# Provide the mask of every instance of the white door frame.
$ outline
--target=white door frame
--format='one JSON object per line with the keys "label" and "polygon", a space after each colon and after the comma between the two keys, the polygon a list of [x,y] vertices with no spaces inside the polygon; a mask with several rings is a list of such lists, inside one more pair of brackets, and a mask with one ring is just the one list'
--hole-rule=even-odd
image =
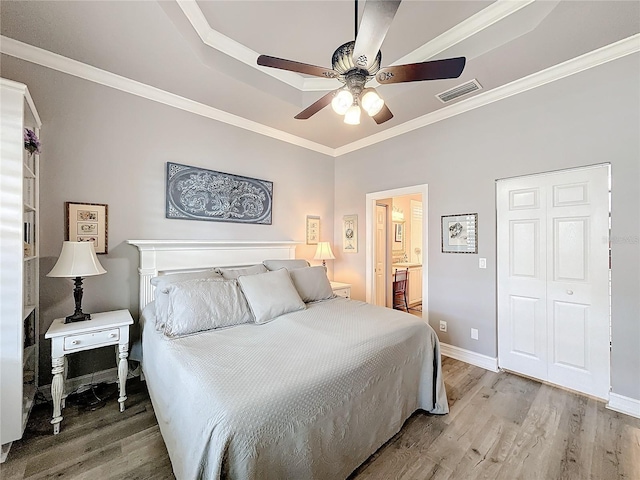
{"label": "white door frame", "polygon": [[375,278],[374,266],[375,258],[375,253],[373,248],[375,231],[375,207],[376,201],[389,198],[417,194],[422,194],[423,210],[422,265],[422,282],[422,318],[428,324],[428,219],[428,184],[417,185],[369,193],[366,194],[366,233],[365,237],[366,267],[365,283],[367,303],[371,303],[374,298]]}

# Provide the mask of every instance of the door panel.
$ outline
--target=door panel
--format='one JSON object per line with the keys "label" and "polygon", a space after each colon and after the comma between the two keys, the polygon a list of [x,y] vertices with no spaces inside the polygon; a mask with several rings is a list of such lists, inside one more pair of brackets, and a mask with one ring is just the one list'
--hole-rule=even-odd
{"label": "door panel", "polygon": [[588,262],[588,251],[587,247],[589,227],[589,218],[581,217],[583,218],[555,218],[553,228],[553,251],[554,261],[553,276],[555,281],[576,281],[583,282],[587,281]]}
{"label": "door panel", "polygon": [[588,370],[589,344],[588,306],[579,304],[555,301],[551,320],[553,327],[552,343],[553,353],[553,363],[558,366],[563,366],[575,368],[582,370]]}

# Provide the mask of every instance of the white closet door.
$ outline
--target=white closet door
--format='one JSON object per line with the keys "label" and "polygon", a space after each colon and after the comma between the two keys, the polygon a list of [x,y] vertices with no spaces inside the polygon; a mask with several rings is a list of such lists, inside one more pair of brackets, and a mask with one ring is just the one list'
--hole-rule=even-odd
{"label": "white closet door", "polygon": [[610,347],[608,279],[608,166],[600,167],[555,174],[548,177],[547,192],[548,201],[547,218],[547,244],[549,248],[547,259],[547,297],[549,356],[548,381],[601,398],[608,398],[610,382]]}
{"label": "white closet door", "polygon": [[388,271],[386,265],[387,235],[386,221],[387,215],[387,207],[376,204],[376,226],[375,249],[375,305],[382,306],[386,306],[386,296]]}
{"label": "white closet door", "polygon": [[541,379],[546,379],[548,358],[546,312],[546,267],[546,200],[545,189],[540,184],[540,178],[523,177],[497,183],[498,239],[497,265],[498,275],[498,305],[499,361],[500,367]]}
{"label": "white closet door", "polygon": [[499,364],[503,368],[521,373],[602,398],[607,398],[609,389],[608,209],[608,165],[499,181],[497,185],[498,233],[498,320]]}

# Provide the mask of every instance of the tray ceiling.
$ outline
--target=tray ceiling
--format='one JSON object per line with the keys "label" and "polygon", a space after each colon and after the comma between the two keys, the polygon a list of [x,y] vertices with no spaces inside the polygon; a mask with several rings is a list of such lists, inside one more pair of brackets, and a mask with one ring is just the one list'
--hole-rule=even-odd
{"label": "tray ceiling", "polygon": [[380,126],[364,115],[359,126],[346,125],[329,107],[304,122],[292,117],[327,92],[341,85],[337,80],[312,78],[255,66],[257,54],[265,54],[328,67],[336,46],[353,39],[354,5],[352,1],[217,1],[169,0],[156,2],[116,1],[90,2],[44,1],[1,1],[1,35],[157,88],[247,120],[335,150],[388,130],[397,131],[400,127],[446,107],[434,95],[476,78],[484,89],[451,103],[455,104],[640,33],[640,2],[622,1],[403,1],[382,47],[383,65],[466,55],[468,63],[460,79],[379,86],[378,90],[396,117]]}

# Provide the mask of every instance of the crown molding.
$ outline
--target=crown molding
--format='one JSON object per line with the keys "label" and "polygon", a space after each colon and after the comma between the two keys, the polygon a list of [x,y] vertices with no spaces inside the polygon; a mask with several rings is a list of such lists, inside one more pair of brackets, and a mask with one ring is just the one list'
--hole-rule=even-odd
{"label": "crown molding", "polygon": [[469,98],[370,136],[335,149],[229,113],[201,103],[83,63],[25,43],[0,35],[0,52],[23,60],[154,101],[279,140],[332,157],[338,157],[463,113],[501,100],[634,53],[640,52],[640,33],[627,38],[494,89]]}
{"label": "crown molding", "polygon": [[632,36],[522,78],[440,109],[378,133],[335,149],[334,157],[338,157],[346,154],[407,133],[426,126],[466,112],[510,97],[564,78],[586,70],[640,51],[640,33]]}
{"label": "crown molding", "polygon": [[466,19],[457,25],[450,29],[391,64],[392,66],[406,64],[422,62],[426,61],[444,51],[491,26],[505,19],[523,8],[532,4],[535,0],[498,0],[479,12]]}
{"label": "crown molding", "polygon": [[118,75],[46,50],[0,35],[0,52],[5,54],[61,72],[176,108],[260,134],[333,157],[334,149],[274,128],[215,108],[188,98],[177,95],[123,76]]}
{"label": "crown molding", "polygon": [[[276,69],[262,67],[257,64],[258,53],[230,38],[211,28],[205,16],[195,0],[176,0],[176,2],[204,44],[221,52],[245,64],[277,79],[299,90],[304,90],[304,77],[297,73]],[[332,87],[326,87],[325,90],[330,90]]]}
{"label": "crown molding", "polygon": [[[301,91],[328,91],[336,89],[340,86],[335,79],[313,78],[304,76],[293,72],[270,68],[257,65],[258,53],[215,30],[211,27],[199,6],[195,0],[175,0],[200,38],[206,45],[234,58],[239,61],[287,84]],[[492,4],[393,63],[395,65],[423,62],[510,16],[528,5],[532,4],[536,0],[497,0]],[[373,87],[379,86],[378,82],[373,80],[368,84]]]}

